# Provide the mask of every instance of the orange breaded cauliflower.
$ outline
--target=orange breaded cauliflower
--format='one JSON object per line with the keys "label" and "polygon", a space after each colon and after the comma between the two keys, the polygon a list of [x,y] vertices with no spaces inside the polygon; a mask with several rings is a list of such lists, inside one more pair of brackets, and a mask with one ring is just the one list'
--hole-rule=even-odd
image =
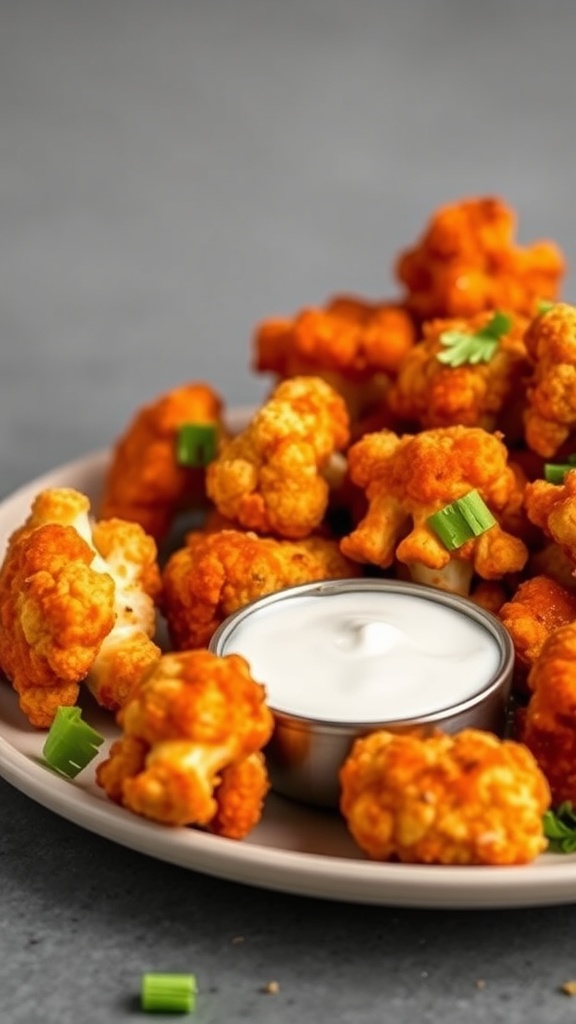
{"label": "orange breaded cauliflower", "polygon": [[567,472],[562,485],[556,485],[540,479],[527,483],[524,494],[524,504],[529,520],[538,527],[561,549],[571,562],[573,567],[576,566],[576,469]]}
{"label": "orange breaded cauliflower", "polygon": [[[374,564],[385,569],[393,565],[395,559],[407,565],[413,580],[468,595],[473,571],[484,579],[498,579],[523,568],[528,556],[527,547],[521,539],[508,533],[502,526],[511,509],[522,503],[522,485],[516,472],[508,463],[508,453],[499,436],[474,427],[452,426],[400,437],[388,430],[366,435],[350,448],[348,453],[349,471],[353,482],[365,490],[368,501],[367,513],[354,530],[341,540],[341,549],[346,556],[360,562]],[[450,552],[427,524],[428,517],[472,490],[477,490],[497,521],[490,529]]]}
{"label": "orange breaded cauliflower", "polygon": [[527,407],[524,413],[525,438],[529,447],[543,457],[553,456],[576,429],[576,307],[565,303],[558,303],[533,319],[525,334],[526,347],[533,366],[533,373],[527,384]]}
{"label": "orange breaded cauliflower", "polygon": [[355,419],[366,414],[374,404],[378,405],[387,389],[390,378],[394,376],[415,341],[415,329],[410,315],[398,304],[369,302],[354,296],[336,296],[322,308],[305,308],[291,318],[267,319],[257,326],[254,337],[254,368],[259,372],[272,372],[280,379],[302,375],[320,376],[333,386],[346,400],[350,415]]}
{"label": "orange breaded cauliflower", "polygon": [[168,825],[198,825],[232,838],[242,838],[259,819],[269,784],[262,749],[272,734],[273,717],[265,702],[265,688],[252,678],[247,662],[239,655],[218,656],[205,650],[166,654],[150,669],[117,716],[123,735],[112,745],[108,759],[97,768],[97,781],[111,799],[137,814]]}
{"label": "orange breaded cauliflower", "polygon": [[359,575],[359,567],[342,555],[336,541],[318,537],[310,537],[297,542],[260,537],[254,533],[226,529],[216,532],[188,534],[186,546],[171,555],[163,571],[161,607],[166,618],[171,639],[176,649],[206,647],[214,631],[228,615],[255,599],[289,586],[327,579],[344,578]]}
{"label": "orange breaded cauliflower", "polygon": [[330,486],[324,474],[328,472],[331,459],[347,445],[349,437],[349,420],[344,400],[323,380],[317,377],[294,377],[279,383],[271,397],[256,412],[246,429],[223,445],[218,456],[207,468],[206,487],[208,495],[222,514],[246,529],[298,540],[308,535],[321,523],[328,504]]}
{"label": "orange breaded cauliflower", "polygon": [[[454,366],[443,363],[438,357],[447,352],[440,339],[453,332],[472,335],[484,328],[492,319],[493,313],[482,312],[468,318],[430,321],[423,326],[423,337],[406,356],[388,394],[388,404],[394,415],[402,421],[412,422],[425,429],[452,425],[479,426],[490,431],[503,428],[509,438],[512,418],[509,406],[518,406],[523,400],[524,391],[522,383],[528,368],[523,336],[526,323],[525,318],[515,317],[509,331],[500,338],[495,353],[489,361]],[[521,407],[513,425],[517,434],[522,437]]]}
{"label": "orange breaded cauliflower", "polygon": [[416,245],[401,253],[396,263],[396,277],[407,289],[405,304],[422,321],[440,317],[471,316],[483,310],[505,309],[530,316],[535,315],[539,299],[557,299],[558,289],[565,270],[565,260],[557,246],[548,241],[541,241],[524,248],[516,246],[514,239],[516,220],[513,211],[499,198],[490,196],[465,199],[439,208],[431,217],[422,236]]}
{"label": "orange breaded cauliflower", "polygon": [[471,728],[456,735],[438,734],[425,738],[379,731],[357,740],[341,771],[341,810],[353,838],[369,857],[376,860],[399,860],[403,862],[454,865],[509,865],[530,862],[547,848],[543,832],[542,817],[551,802],[547,782],[529,751],[522,744]]}
{"label": "orange breaded cauliflower", "polygon": [[532,552],[527,567],[527,572],[532,575],[545,575],[554,580],[563,587],[570,590],[576,590],[576,578],[574,574],[574,563],[563,549],[553,541],[548,541],[543,546]]}
{"label": "orange breaded cauliflower", "polygon": [[528,687],[533,692],[521,720],[520,738],[532,752],[550,785],[554,805],[566,800],[576,803],[576,621],[558,628],[549,636],[531,670],[528,679]]}
{"label": "orange breaded cauliflower", "polygon": [[98,512],[101,518],[120,518],[137,522],[157,541],[162,540],[168,532],[176,514],[190,507],[199,507],[205,503],[205,468],[182,466],[176,460],[176,445],[179,428],[185,424],[213,424],[221,438],[224,434],[222,419],[222,401],[215,391],[205,383],[191,382],[169,391],[137,411],[124,433],[115,444],[110,464],[104,480],[104,487]]}
{"label": "orange breaded cauliflower", "polygon": [[159,569],[156,558],[157,550],[153,538],[147,535],[139,524],[118,519],[96,521],[92,527],[92,542],[98,554],[93,564],[112,576],[115,586],[114,608],[115,612],[115,627],[104,639],[87,676],[86,683],[100,705],[110,710],[115,710],[122,706],[133,688],[139,681],[144,671],[159,659],[160,649],[153,639],[156,628],[155,602],[159,596],[161,586]]}
{"label": "orange breaded cauliflower", "polygon": [[468,596],[475,604],[494,615],[497,615],[500,609],[507,599],[508,595],[505,584],[500,581],[478,579],[474,584]]}
{"label": "orange breaded cauliflower", "polygon": [[86,680],[102,705],[116,707],[143,668],[159,657],[159,650],[150,638],[155,628],[154,598],[161,586],[154,543],[137,524],[114,521],[95,524],[90,521],[88,497],[70,488],[45,489],[35,498],[29,518],[11,536],[0,572],[0,667],[19,695],[21,709],[36,727],[49,727],[58,706],[75,704],[81,680]]}
{"label": "orange breaded cauliflower", "polygon": [[114,585],[112,579],[92,569],[93,551],[71,526],[51,524],[40,527],[11,545],[0,571],[0,668],[18,694],[21,709],[32,725],[40,728],[49,727],[59,705],[74,705],[78,696],[80,682],[86,675],[103,640],[114,625]]}
{"label": "orange breaded cauliflower", "polygon": [[503,604],[498,613],[503,624],[511,635],[515,649],[517,676],[522,679],[538,658],[546,640],[556,629],[565,624],[576,620],[576,591],[570,591],[554,580],[544,575],[536,575],[522,582],[518,587],[511,600]]}

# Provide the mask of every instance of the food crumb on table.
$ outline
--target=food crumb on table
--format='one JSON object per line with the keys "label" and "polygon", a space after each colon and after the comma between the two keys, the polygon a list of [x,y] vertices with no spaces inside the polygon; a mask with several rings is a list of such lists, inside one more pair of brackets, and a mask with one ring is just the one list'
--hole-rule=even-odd
{"label": "food crumb on table", "polygon": [[263,987],[262,991],[266,994],[275,995],[279,993],[280,989],[279,983],[275,980],[271,980],[266,984]]}
{"label": "food crumb on table", "polygon": [[576,979],[572,979],[565,982],[561,985],[561,990],[565,995],[570,996],[576,996]]}

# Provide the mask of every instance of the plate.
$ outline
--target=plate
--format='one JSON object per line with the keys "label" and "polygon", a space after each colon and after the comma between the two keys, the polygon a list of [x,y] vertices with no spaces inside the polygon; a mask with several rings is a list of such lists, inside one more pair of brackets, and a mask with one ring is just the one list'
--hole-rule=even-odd
{"label": "plate", "polygon": [[[515,867],[449,867],[368,862],[353,843],[340,817],[334,812],[319,810],[270,794],[261,823],[241,843],[190,828],[172,828],[149,822],[113,804],[94,783],[93,763],[72,781],[64,778],[45,768],[40,755],[46,734],[30,727],[18,707],[16,696],[7,682],[0,680],[0,775],[23,793],[72,822],[110,840],[169,863],[209,875],[262,888],[320,898],[368,904],[428,908],[497,908],[576,903],[576,855],[546,854],[530,865]],[[47,487],[69,486],[85,493],[96,503],[110,453],[102,450],[61,466],[32,481],[0,503],[0,551],[4,549],[9,534],[23,521],[37,492]],[[106,736],[101,758],[118,731],[112,717],[86,699],[84,716]]]}

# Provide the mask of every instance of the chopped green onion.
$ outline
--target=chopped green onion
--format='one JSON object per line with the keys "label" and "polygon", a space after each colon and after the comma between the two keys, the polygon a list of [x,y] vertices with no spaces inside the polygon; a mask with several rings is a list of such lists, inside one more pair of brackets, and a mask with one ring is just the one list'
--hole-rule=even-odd
{"label": "chopped green onion", "polygon": [[566,473],[575,468],[576,468],[576,453],[566,456],[566,462],[562,463],[544,463],[544,477],[546,481],[555,484],[563,484]]}
{"label": "chopped green onion", "polygon": [[214,459],[217,453],[217,434],[216,425],[212,423],[185,423],[180,426],[176,440],[176,460],[179,465],[189,467],[198,467],[205,466]]}
{"label": "chopped green onion", "polygon": [[566,463],[561,464],[547,463],[544,466],[544,477],[546,481],[555,484],[563,484],[566,473],[575,468],[574,464]]}
{"label": "chopped green onion", "polygon": [[537,305],[537,315],[542,316],[546,314],[556,303],[552,301],[548,300],[540,300]]}
{"label": "chopped green onion", "polygon": [[445,331],[440,336],[440,343],[447,350],[437,354],[437,360],[452,367],[458,367],[466,363],[474,365],[483,362],[489,362],[492,358],[502,337],[509,331],[512,325],[512,319],[509,315],[497,310],[487,324],[475,332],[466,332],[461,330]]}
{"label": "chopped green onion", "polygon": [[182,1013],[194,1011],[196,1003],[197,985],[195,975],[189,974],[170,973],[172,974],[148,973],[142,976],[141,1003],[143,1010],[151,1012],[169,1012]]}
{"label": "chopped green onion", "polygon": [[546,811],[543,817],[543,826],[544,834],[549,841],[548,849],[552,852],[565,853],[576,853],[576,811],[570,801],[565,801],[559,804],[557,808]]}
{"label": "chopped green onion", "polygon": [[98,749],[104,741],[104,737],[81,718],[81,708],[74,706],[70,707],[59,706],[42,750],[44,759],[53,768],[70,778],[74,778],[98,753]]}
{"label": "chopped green onion", "polygon": [[477,491],[473,490],[427,518],[427,523],[448,550],[457,549],[469,540],[482,534],[496,524],[496,520]]}

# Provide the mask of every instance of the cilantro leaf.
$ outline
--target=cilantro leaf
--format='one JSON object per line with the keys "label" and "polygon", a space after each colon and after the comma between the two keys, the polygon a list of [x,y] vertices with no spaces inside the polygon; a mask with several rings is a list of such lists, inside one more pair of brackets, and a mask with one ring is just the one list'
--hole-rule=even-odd
{"label": "cilantro leaf", "polygon": [[564,801],[555,809],[548,810],[543,817],[543,824],[544,834],[549,841],[548,849],[552,852],[565,853],[576,853],[576,810],[570,801]]}
{"label": "cilantro leaf", "polygon": [[509,331],[512,324],[512,318],[501,311],[496,311],[487,324],[476,332],[469,332],[457,330],[443,332],[440,336],[440,343],[446,350],[437,354],[437,360],[452,367],[458,367],[465,364],[475,365],[481,362],[490,362],[503,336]]}

